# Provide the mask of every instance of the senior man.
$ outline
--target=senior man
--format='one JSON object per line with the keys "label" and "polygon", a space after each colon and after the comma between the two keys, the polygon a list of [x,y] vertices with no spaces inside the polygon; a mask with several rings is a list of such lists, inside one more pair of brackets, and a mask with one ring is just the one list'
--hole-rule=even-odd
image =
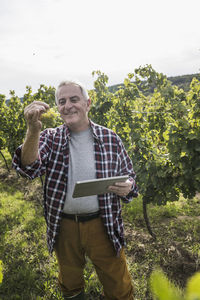
{"label": "senior man", "polygon": [[[27,123],[27,133],[23,144],[17,149],[13,159],[13,167],[23,175],[31,179],[41,176],[45,174],[44,195],[44,209],[47,226],[47,240],[50,253],[55,250],[59,268],[59,284],[66,299],[84,299],[84,278],[83,273],[86,255],[90,258],[96,270],[99,279],[103,286],[105,299],[133,300],[133,289],[131,277],[128,271],[124,251],[124,231],[121,213],[121,200],[128,204],[137,194],[137,187],[135,183],[135,174],[133,170],[132,163],[119,136],[111,130],[94,123],[88,117],[91,101],[85,88],[77,82],[65,81],[59,84],[55,94],[57,107],[64,124],[56,128],[42,131],[41,115],[49,109],[48,104],[36,100],[26,107],[24,112]],[[73,190],[76,182],[82,180],[97,179],[128,174],[129,178],[126,182],[119,182],[109,188],[109,192],[104,194],[77,198],[72,197]]]}

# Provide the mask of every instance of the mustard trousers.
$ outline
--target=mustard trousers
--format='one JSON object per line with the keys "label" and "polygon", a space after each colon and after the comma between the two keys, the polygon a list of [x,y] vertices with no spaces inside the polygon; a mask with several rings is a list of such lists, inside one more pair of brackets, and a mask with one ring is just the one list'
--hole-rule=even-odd
{"label": "mustard trousers", "polygon": [[62,219],[60,230],[55,246],[55,251],[59,267],[59,279],[58,277],[59,284],[64,295],[69,297],[77,294],[84,290],[84,280],[83,271],[86,263],[85,256],[86,255],[90,258],[96,270],[99,279],[103,287],[106,300],[133,300],[133,288],[130,274],[128,272],[124,250],[122,249],[119,257],[117,257],[111,242],[108,237],[100,216],[98,218],[85,222],[75,222],[74,220],[66,219]]}

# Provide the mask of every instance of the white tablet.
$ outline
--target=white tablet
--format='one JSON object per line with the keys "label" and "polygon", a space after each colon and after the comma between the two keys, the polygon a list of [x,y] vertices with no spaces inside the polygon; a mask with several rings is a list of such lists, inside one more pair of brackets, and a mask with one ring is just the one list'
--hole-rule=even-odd
{"label": "white tablet", "polygon": [[78,181],[75,185],[74,191],[72,196],[73,198],[82,197],[101,194],[108,193],[109,193],[108,188],[109,186],[113,185],[117,182],[124,182],[130,177],[127,175],[123,175],[125,176],[120,176],[104,178],[89,180],[82,181]]}

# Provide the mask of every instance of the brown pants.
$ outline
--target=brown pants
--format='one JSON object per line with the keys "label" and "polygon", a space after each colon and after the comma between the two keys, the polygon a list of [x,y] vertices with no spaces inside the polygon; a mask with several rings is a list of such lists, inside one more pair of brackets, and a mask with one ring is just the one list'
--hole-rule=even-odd
{"label": "brown pants", "polygon": [[69,296],[76,295],[84,289],[84,279],[83,272],[85,264],[85,254],[90,258],[95,268],[100,281],[103,286],[105,296],[107,300],[133,300],[133,289],[131,281],[131,277],[128,271],[125,256],[122,249],[119,257],[117,257],[111,242],[108,237],[103,224],[101,218],[96,219],[82,223],[81,222],[77,223],[73,220],[65,219],[61,220],[61,226],[59,235],[55,246],[55,250],[59,266],[59,282],[64,295]]}

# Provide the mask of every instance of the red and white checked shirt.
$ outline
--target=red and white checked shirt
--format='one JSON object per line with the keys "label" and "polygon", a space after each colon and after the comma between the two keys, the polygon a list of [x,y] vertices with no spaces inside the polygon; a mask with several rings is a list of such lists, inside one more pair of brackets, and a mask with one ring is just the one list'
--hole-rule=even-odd
{"label": "red and white checked shirt", "polygon": [[[25,167],[21,166],[20,158],[21,154],[21,146],[17,149],[13,158],[13,167],[23,176],[33,179],[45,174],[44,195],[44,210],[47,227],[47,242],[50,253],[52,253],[57,234],[59,233],[59,226],[66,196],[68,178],[69,156],[69,150],[70,132],[66,125],[62,125],[53,129],[46,129],[41,133],[39,147],[39,158],[33,163]],[[101,178],[114,176],[129,175],[133,183],[131,192],[125,198],[121,198],[113,193],[109,193],[98,195],[100,214],[109,237],[112,242],[117,253],[117,255],[124,244],[125,246],[123,222],[121,215],[121,206],[120,199],[126,203],[130,202],[133,197],[137,197],[137,187],[135,183],[135,174],[133,170],[132,163],[126,151],[120,138],[111,130],[96,124],[90,121],[90,125],[92,129],[94,140],[95,161],[96,171],[96,177]]]}

